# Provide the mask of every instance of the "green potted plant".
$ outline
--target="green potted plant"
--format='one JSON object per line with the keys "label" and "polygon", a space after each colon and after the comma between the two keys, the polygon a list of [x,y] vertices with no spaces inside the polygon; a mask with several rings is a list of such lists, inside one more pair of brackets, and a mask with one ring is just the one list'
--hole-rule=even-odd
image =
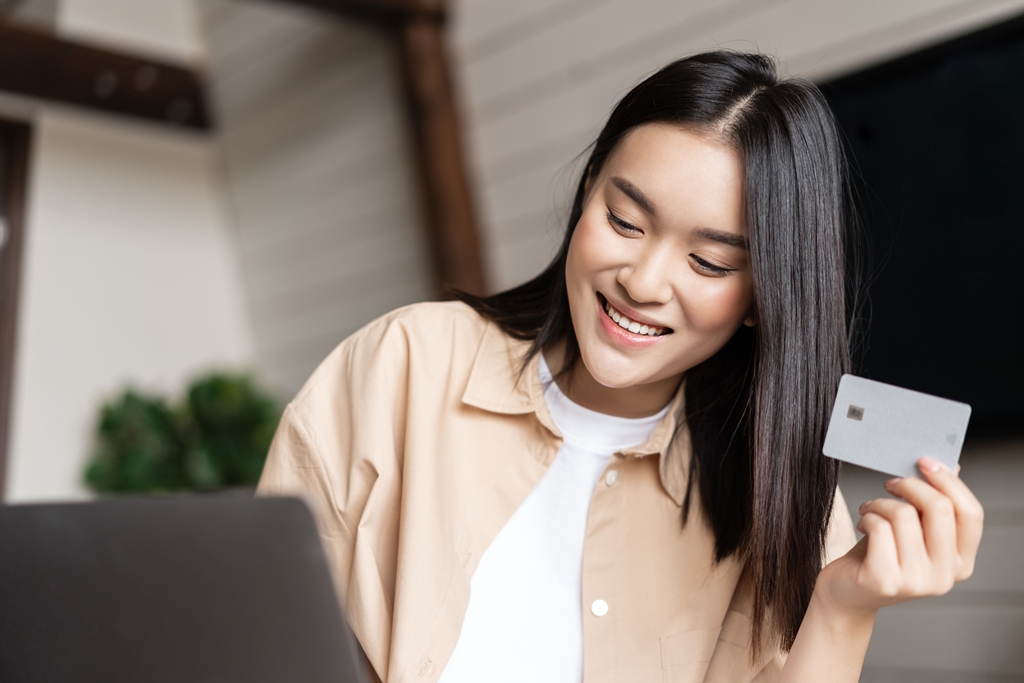
{"label": "green potted plant", "polygon": [[172,404],[163,398],[129,389],[102,406],[95,430],[93,446],[84,474],[86,486],[99,493],[144,493],[253,487],[258,481],[269,445],[280,416],[279,405],[246,374],[214,373],[193,382],[182,399]]}

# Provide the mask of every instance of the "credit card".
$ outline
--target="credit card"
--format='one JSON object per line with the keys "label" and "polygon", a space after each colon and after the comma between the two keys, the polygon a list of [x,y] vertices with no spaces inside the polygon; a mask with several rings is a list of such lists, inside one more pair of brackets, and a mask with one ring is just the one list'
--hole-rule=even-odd
{"label": "credit card", "polygon": [[971,412],[970,405],[847,374],[841,378],[822,452],[829,457],[900,477],[920,475],[916,461],[926,456],[943,463],[955,470],[961,451]]}

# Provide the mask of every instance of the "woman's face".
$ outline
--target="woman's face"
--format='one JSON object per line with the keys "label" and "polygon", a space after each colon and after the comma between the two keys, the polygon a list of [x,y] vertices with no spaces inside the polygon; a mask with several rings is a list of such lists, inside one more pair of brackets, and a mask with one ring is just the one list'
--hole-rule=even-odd
{"label": "woman's face", "polygon": [[743,200],[744,169],[737,153],[724,144],[669,124],[648,124],[632,130],[609,157],[599,175],[591,180],[580,219],[571,240],[566,267],[567,287],[572,319],[586,368],[598,383],[610,388],[634,387],[675,378],[720,350],[741,325],[756,323]]}

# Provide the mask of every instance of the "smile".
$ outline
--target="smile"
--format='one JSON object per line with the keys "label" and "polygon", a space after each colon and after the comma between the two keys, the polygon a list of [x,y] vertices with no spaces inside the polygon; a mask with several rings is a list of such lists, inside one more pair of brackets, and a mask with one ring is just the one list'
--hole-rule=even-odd
{"label": "smile", "polygon": [[602,297],[605,313],[620,327],[631,333],[644,336],[655,337],[662,336],[672,331],[668,328],[644,324],[632,320],[612,306],[607,300]]}

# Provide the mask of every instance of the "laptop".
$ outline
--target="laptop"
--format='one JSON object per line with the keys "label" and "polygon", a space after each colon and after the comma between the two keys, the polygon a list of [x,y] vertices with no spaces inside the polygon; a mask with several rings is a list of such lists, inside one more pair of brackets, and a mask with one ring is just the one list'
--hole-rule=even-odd
{"label": "laptop", "polygon": [[226,683],[230,682],[359,683],[364,680],[358,647],[342,616],[312,515],[298,499],[201,496],[113,499],[87,503],[0,506],[0,680],[5,683],[38,682]]}

